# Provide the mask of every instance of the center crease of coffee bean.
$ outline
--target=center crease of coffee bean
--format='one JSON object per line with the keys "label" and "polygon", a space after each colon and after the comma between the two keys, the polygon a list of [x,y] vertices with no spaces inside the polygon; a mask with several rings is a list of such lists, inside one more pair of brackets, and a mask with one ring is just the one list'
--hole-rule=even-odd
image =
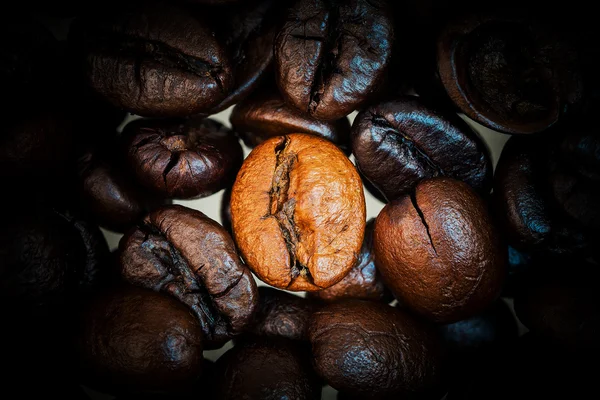
{"label": "center crease of coffee bean", "polygon": [[418,205],[416,197],[416,192],[413,190],[410,195],[410,198],[413,206],[420,218],[426,230],[426,232],[433,250],[436,256],[437,256],[437,251],[432,238],[430,232],[429,226],[424,215],[422,211]]}

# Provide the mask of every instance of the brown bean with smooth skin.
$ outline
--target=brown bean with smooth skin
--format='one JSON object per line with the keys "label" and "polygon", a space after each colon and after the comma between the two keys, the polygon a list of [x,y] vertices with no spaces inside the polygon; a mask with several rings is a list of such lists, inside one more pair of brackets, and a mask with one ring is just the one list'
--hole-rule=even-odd
{"label": "brown bean with smooth skin", "polygon": [[386,205],[377,218],[375,225],[374,247],[377,266],[385,282],[399,300],[413,311],[430,320],[442,323],[454,322],[480,313],[497,298],[500,293],[506,272],[507,250],[500,240],[483,200],[465,183],[447,178],[435,178],[422,181],[411,195],[404,196]]}
{"label": "brown bean with smooth skin", "polygon": [[123,237],[119,245],[120,255],[121,274],[125,281],[138,286],[169,294],[187,305],[199,319],[205,342],[206,348],[218,348],[234,336],[241,333],[250,322],[258,302],[257,288],[251,273],[240,261],[233,242],[223,227],[200,212],[181,206],[166,206],[151,213],[133,230]]}
{"label": "brown bean with smooth skin", "polygon": [[269,139],[254,149],[244,162],[232,189],[231,210],[233,229],[235,239],[246,263],[261,280],[280,289],[314,291],[328,287],[340,281],[356,263],[363,240],[365,221],[365,203],[363,190],[359,175],[350,161],[337,147],[327,140],[304,134],[292,134]]}

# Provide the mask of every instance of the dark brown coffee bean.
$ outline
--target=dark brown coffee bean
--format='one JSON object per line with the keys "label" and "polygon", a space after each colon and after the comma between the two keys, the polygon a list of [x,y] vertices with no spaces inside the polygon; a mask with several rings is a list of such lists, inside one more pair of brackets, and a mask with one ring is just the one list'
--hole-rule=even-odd
{"label": "dark brown coffee bean", "polygon": [[364,239],[357,264],[351,270],[340,282],[326,289],[320,291],[307,293],[307,297],[328,301],[334,301],[342,299],[351,298],[388,302],[392,301],[393,297],[390,292],[385,286],[380,275],[376,269],[373,250],[373,235],[375,219],[372,219],[367,222]]}
{"label": "dark brown coffee bean", "polygon": [[83,18],[76,23],[72,36],[75,47],[83,48],[85,72],[90,86],[115,105],[137,114],[147,116],[186,116],[209,111],[226,97],[233,83],[231,66],[225,47],[217,41],[205,22],[193,17],[187,12],[174,6],[154,2],[131,9],[117,8],[120,12],[107,14],[101,13]]}
{"label": "dark brown coffee bean", "polygon": [[494,211],[509,243],[520,251],[538,251],[562,254],[583,251],[588,245],[588,237],[577,223],[568,219],[553,198],[548,178],[549,168],[549,144],[532,138],[514,137],[508,141],[503,150],[495,172],[494,191]]}
{"label": "dark brown coffee bean", "polygon": [[117,232],[125,232],[144,217],[147,213],[161,205],[165,202],[161,197],[140,186],[127,171],[117,155],[107,153],[115,148],[109,149],[96,148],[85,152],[78,160],[78,172],[81,198],[86,209],[101,226]]}
{"label": "dark brown coffee bean", "polygon": [[394,38],[393,22],[391,18],[391,11],[385,1],[349,0],[337,1],[317,0],[299,0],[289,11],[282,29],[277,36],[274,49],[276,77],[278,86],[286,102],[303,112],[322,120],[335,120],[343,117],[364,105],[384,84],[391,57]]}
{"label": "dark brown coffee bean", "polygon": [[187,121],[171,120],[139,120],[127,125],[123,134],[127,156],[127,162],[140,183],[157,193],[166,197],[188,199],[208,196],[232,184],[236,174],[242,163],[243,157],[242,149],[237,138],[232,132],[216,121],[208,119],[192,119]]}
{"label": "dark brown coffee bean", "polygon": [[272,137],[295,133],[303,133],[312,134],[329,140],[340,147],[346,153],[350,153],[350,124],[348,118],[344,117],[338,120],[330,121],[320,121],[308,115],[302,113],[286,104],[279,93],[275,90],[265,88],[266,91],[259,91],[234,107],[230,119],[233,128],[242,138],[247,146],[252,148]]}
{"label": "dark brown coffee bean", "polygon": [[231,209],[233,229],[236,242],[246,263],[260,279],[277,288],[298,291],[315,291],[331,286],[341,280],[355,264],[363,241],[365,222],[365,202],[361,181],[355,168],[345,155],[332,143],[312,135],[292,134],[269,139],[254,149],[245,161],[232,188]]}
{"label": "dark brown coffee bean", "polygon": [[561,259],[554,257],[553,262],[537,267],[545,269],[539,272],[531,271],[526,281],[519,288],[515,296],[515,310],[518,318],[531,331],[550,340],[573,349],[600,349],[600,296],[596,288],[599,277],[597,266],[570,257]]}
{"label": "dark brown coffee bean", "polygon": [[316,312],[309,326],[309,335],[312,347],[313,364],[317,372],[330,385],[336,389],[371,398],[384,398],[393,394],[400,398],[436,391],[440,382],[442,357],[441,344],[432,329],[399,309],[373,302],[354,300],[346,300],[345,302],[333,303]]}
{"label": "dark brown coffee bean", "polygon": [[291,399],[298,400],[317,400],[321,398],[321,386],[319,380],[311,368],[308,349],[294,341],[270,338],[251,338],[237,345],[226,353],[217,361],[215,374],[216,375],[214,400],[240,400],[244,399],[269,400]]}
{"label": "dark brown coffee bean", "polygon": [[218,348],[233,336],[242,332],[250,322],[258,302],[257,287],[249,270],[243,265],[238,256],[232,239],[221,226],[198,211],[179,206],[167,206],[150,213],[135,230],[129,232],[120,242],[120,260],[122,277],[129,283],[169,294],[189,306],[199,320],[207,348]]}
{"label": "dark brown coffee bean", "polygon": [[267,287],[259,287],[259,304],[254,317],[254,321],[249,330],[249,332],[258,336],[277,337],[281,337],[294,340],[307,340],[307,334],[308,324],[313,313],[316,309],[316,305],[313,301],[282,291]]}
{"label": "dark brown coffee bean", "polygon": [[379,104],[363,111],[357,116],[352,129],[352,149],[360,170],[390,201],[411,192],[420,180],[440,176],[446,176],[466,182],[482,194],[489,193],[492,183],[492,165],[488,151],[484,143],[470,127],[457,115],[450,113],[444,113],[428,107],[415,97],[405,97],[398,100]]}
{"label": "dark brown coffee bean", "polygon": [[506,133],[523,134],[540,132],[555,124],[564,113],[581,101],[582,93],[582,83],[577,64],[577,55],[564,40],[546,32],[534,22],[516,17],[470,16],[456,21],[448,25],[440,36],[437,49],[438,69],[442,82],[453,101],[464,113],[478,122],[492,129]]}
{"label": "dark brown coffee bean", "polygon": [[134,287],[125,286],[103,294],[94,300],[82,315],[83,319],[78,345],[84,381],[91,386],[115,394],[122,392],[163,393],[189,391],[200,377],[202,365],[202,331],[195,317],[183,304],[165,295]]}
{"label": "dark brown coffee bean", "polygon": [[374,249],[377,267],[387,285],[402,304],[426,318],[435,322],[450,323],[476,315],[481,312],[495,300],[500,293],[506,272],[506,249],[501,242],[483,200],[465,183],[447,178],[434,178],[420,182],[413,193],[387,204],[376,219],[374,237]]}

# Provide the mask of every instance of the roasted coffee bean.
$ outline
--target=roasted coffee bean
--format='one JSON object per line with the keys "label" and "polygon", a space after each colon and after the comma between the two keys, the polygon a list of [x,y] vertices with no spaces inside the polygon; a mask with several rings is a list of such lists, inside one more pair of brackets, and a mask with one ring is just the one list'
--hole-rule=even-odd
{"label": "roasted coffee bean", "polygon": [[597,266],[570,257],[563,259],[554,257],[552,262],[542,266],[544,271],[531,271],[528,277],[515,293],[515,310],[518,318],[531,332],[572,349],[600,349],[600,296],[595,288],[599,277]]}
{"label": "roasted coffee bean", "polygon": [[447,25],[440,36],[437,49],[438,69],[441,80],[451,98],[464,113],[478,122],[490,128],[504,133],[523,134],[540,132],[556,124],[570,108],[576,107],[582,97],[582,85],[576,54],[565,41],[545,31],[535,22],[515,17],[475,16],[463,18]]}
{"label": "roasted coffee bean", "polygon": [[333,303],[316,312],[309,326],[309,336],[312,346],[313,364],[317,372],[330,385],[338,390],[376,399],[394,395],[400,398],[437,391],[441,376],[442,352],[441,344],[432,329],[403,311],[380,303],[355,300],[346,300],[345,302]]}
{"label": "roasted coffee bean", "polygon": [[93,301],[82,315],[82,326],[78,344],[83,376],[86,384],[103,391],[115,394],[123,392],[160,393],[175,393],[189,391],[200,378],[202,370],[202,331],[195,317],[183,304],[165,295],[142,289],[129,286],[125,286],[102,294]]}
{"label": "roasted coffee bean", "polygon": [[147,213],[161,205],[165,202],[161,197],[140,186],[128,172],[117,155],[108,153],[114,149],[100,148],[86,150],[78,159],[78,170],[80,193],[85,207],[98,224],[113,231],[125,232],[144,217]]}
{"label": "roasted coffee bean", "polygon": [[352,298],[388,302],[392,301],[393,297],[390,292],[385,286],[380,275],[376,269],[373,250],[373,235],[375,219],[372,219],[367,222],[364,239],[357,264],[351,270],[340,282],[326,289],[320,291],[307,293],[307,297],[328,301],[335,301],[341,299]]}
{"label": "roasted coffee bean", "polygon": [[338,120],[330,121],[321,121],[300,112],[294,108],[286,104],[280,94],[276,90],[264,88],[267,91],[258,91],[239,104],[233,109],[230,119],[233,128],[242,138],[247,146],[253,148],[269,138],[294,133],[303,133],[312,134],[329,140],[340,147],[346,153],[350,153],[350,124],[348,118],[344,117]]}
{"label": "roasted coffee bean", "polygon": [[309,320],[316,309],[316,305],[313,301],[282,291],[267,287],[259,287],[259,304],[254,317],[254,321],[249,330],[250,333],[260,336],[275,337],[281,337],[294,340],[307,340],[307,332]]}
{"label": "roasted coffee bean", "polygon": [[187,305],[199,319],[205,342],[206,348],[218,348],[235,335],[241,333],[250,322],[258,302],[257,287],[249,270],[243,265],[238,256],[233,242],[225,230],[217,223],[198,211],[181,206],[166,206],[151,213],[133,230],[122,239],[119,246],[121,252],[120,259],[122,277],[129,283],[169,294]]}
{"label": "roasted coffee bean", "polygon": [[351,269],[357,261],[363,239],[365,223],[365,202],[361,181],[355,168],[345,155],[330,142],[312,135],[300,134],[292,134],[269,139],[254,149],[245,161],[232,188],[231,211],[234,236],[245,262],[261,280],[280,289],[313,291],[326,288],[340,281]]}
{"label": "roasted coffee bean", "polygon": [[221,223],[226,230],[232,235],[231,212],[231,188],[227,188],[223,193],[221,204],[220,213]]}
{"label": "roasted coffee bean", "polygon": [[154,2],[133,8],[119,9],[118,13],[99,13],[85,17],[77,21],[72,31],[71,39],[83,54],[83,65],[89,85],[114,105],[140,115],[174,117],[190,115],[209,111],[226,97],[232,87],[233,81],[230,61],[223,44],[219,43],[206,23],[175,6]]}
{"label": "roasted coffee bean", "polygon": [[476,315],[489,306],[500,294],[506,271],[506,249],[501,242],[483,200],[465,183],[447,178],[434,178],[419,182],[414,192],[387,204],[377,218],[375,225],[374,244],[376,264],[385,282],[400,302],[427,319],[442,323],[451,323]]}
{"label": "roasted coffee bean", "polygon": [[215,375],[215,392],[212,398],[216,400],[234,400],[238,399],[275,400],[287,399],[302,400],[317,400],[321,398],[321,386],[319,380],[311,367],[308,355],[310,351],[298,342],[281,339],[268,338],[249,338],[226,353],[217,361]]}
{"label": "roasted coffee bean", "polygon": [[352,133],[352,150],[360,170],[390,201],[411,192],[420,180],[440,176],[445,176],[464,181],[483,194],[489,193],[492,183],[492,164],[485,144],[467,124],[455,114],[442,112],[427,106],[416,97],[404,97],[397,100],[370,107],[360,113],[353,124]]}
{"label": "roasted coffee bean", "polygon": [[286,102],[301,111],[321,120],[337,120],[361,107],[383,88],[390,63],[394,38],[392,15],[386,0],[343,0],[339,1],[319,0],[299,0],[289,10],[284,24],[277,36],[274,49],[276,78],[278,86]]}
{"label": "roasted coffee bean", "polygon": [[568,219],[553,198],[548,177],[549,169],[549,145],[533,138],[513,137],[505,145],[496,169],[494,185],[494,211],[510,245],[521,251],[530,252],[549,252],[555,254],[567,254],[583,251],[589,244],[589,238],[576,222]]}
{"label": "roasted coffee bean", "polygon": [[157,193],[166,197],[188,199],[208,196],[232,184],[236,174],[242,163],[243,153],[237,137],[230,131],[215,120],[197,118],[185,121],[175,120],[138,120],[127,125],[123,134],[127,156],[127,162],[140,183]]}

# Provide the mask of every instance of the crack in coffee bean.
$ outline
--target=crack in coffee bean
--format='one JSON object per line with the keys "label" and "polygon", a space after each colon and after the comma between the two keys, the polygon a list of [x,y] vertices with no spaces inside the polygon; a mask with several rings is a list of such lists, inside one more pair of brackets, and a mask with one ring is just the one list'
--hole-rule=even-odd
{"label": "crack in coffee bean", "polygon": [[422,211],[418,205],[416,197],[416,192],[414,189],[410,194],[411,203],[419,216],[426,230],[427,235],[429,239],[429,241],[435,254],[437,255],[437,251],[430,233],[430,229],[425,217]]}

